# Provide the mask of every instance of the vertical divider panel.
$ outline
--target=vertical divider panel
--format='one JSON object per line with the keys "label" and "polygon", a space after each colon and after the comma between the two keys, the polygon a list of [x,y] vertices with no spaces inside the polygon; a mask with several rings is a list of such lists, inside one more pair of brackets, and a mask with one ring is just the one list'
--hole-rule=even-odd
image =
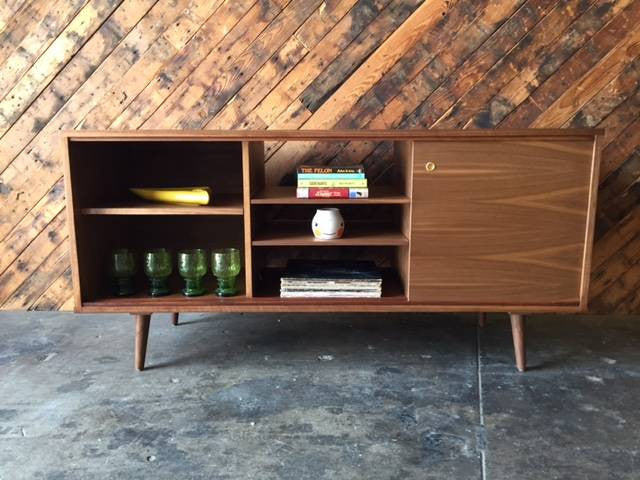
{"label": "vertical divider panel", "polygon": [[65,178],[65,187],[67,222],[69,234],[70,253],[72,272],[72,278],[74,305],[74,311],[79,311],[82,304],[81,285],[80,281],[76,225],[76,214],[77,210],[74,200],[74,193],[72,184],[73,180],[70,161],[69,144],[70,140],[67,135],[62,135],[60,146]]}
{"label": "vertical divider panel", "polygon": [[[394,141],[394,162],[396,165],[396,186],[411,200],[412,196],[413,178],[413,159],[414,141]],[[408,239],[409,243],[405,246],[397,247],[397,268],[403,285],[405,296],[409,299],[410,260],[411,244],[411,227],[412,201],[402,206],[401,227],[403,235]]]}
{"label": "vertical divider panel", "polygon": [[265,184],[264,153],[264,142],[260,141],[242,141],[242,150],[243,186],[243,212],[244,230],[245,270],[246,296],[249,298],[253,297],[253,285],[254,275],[253,270],[252,239],[253,235],[251,198],[264,188]]}

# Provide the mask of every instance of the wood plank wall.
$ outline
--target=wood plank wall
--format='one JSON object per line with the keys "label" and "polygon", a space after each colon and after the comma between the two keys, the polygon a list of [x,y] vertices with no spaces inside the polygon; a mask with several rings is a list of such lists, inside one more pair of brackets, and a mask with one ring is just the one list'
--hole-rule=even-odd
{"label": "wood plank wall", "polygon": [[[606,127],[591,299],[592,309],[601,312],[640,312],[640,26],[640,0],[323,0],[3,0],[0,6],[0,304],[3,309],[72,309],[68,248],[61,168],[56,135],[59,129],[252,128],[414,128]],[[282,165],[291,156],[301,160],[312,154],[330,161],[334,155],[347,155],[375,169],[386,147],[363,143],[333,147],[269,145],[267,160],[268,175],[275,179],[287,173]]]}

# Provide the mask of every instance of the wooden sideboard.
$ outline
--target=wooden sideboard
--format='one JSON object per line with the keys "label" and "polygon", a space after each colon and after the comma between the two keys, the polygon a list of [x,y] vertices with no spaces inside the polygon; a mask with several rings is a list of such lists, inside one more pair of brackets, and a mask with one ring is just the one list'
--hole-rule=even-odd
{"label": "wooden sideboard", "polygon": [[[242,131],[76,131],[63,133],[63,152],[71,246],[75,308],[77,312],[124,312],[136,315],[136,367],[143,370],[151,313],[208,312],[392,312],[508,312],[511,317],[517,368],[525,369],[524,314],[539,312],[575,312],[586,311],[598,180],[601,130],[560,129],[556,130]],[[139,274],[139,293],[126,298],[111,295],[107,259],[112,249],[125,247],[140,251],[159,246],[172,249],[235,246],[243,251],[244,265],[239,296],[223,298],[212,295],[188,298],[179,293],[180,278],[175,274],[171,296],[153,298],[147,295],[144,276]],[[375,299],[280,299],[279,278],[286,260],[295,257],[374,260],[383,270],[383,296]],[[372,152],[374,148],[386,160],[373,163],[371,198],[354,200],[297,200],[291,172],[314,152],[333,150],[348,158],[350,149]],[[197,207],[151,204],[134,199],[127,189],[132,186],[170,186],[209,185],[213,191],[212,205]],[[340,240],[318,241],[312,237],[308,223],[318,205],[335,204],[341,208],[347,226],[345,236]],[[265,170],[265,150],[284,145],[274,168],[284,176]]]}

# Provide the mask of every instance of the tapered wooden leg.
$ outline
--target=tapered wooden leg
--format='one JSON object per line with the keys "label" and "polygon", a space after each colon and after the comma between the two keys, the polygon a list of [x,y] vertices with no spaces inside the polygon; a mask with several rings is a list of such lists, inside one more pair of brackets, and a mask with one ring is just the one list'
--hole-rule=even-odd
{"label": "tapered wooden leg", "polygon": [[178,325],[179,317],[179,313],[175,312],[173,313],[172,314],[172,323],[175,327],[176,326]]}
{"label": "tapered wooden leg", "polygon": [[135,368],[140,371],[144,370],[148,338],[151,315],[149,314],[137,314],[135,317],[136,324],[135,343]]}
{"label": "tapered wooden leg", "polygon": [[517,369],[522,372],[526,370],[526,360],[525,337],[525,319],[523,315],[519,314],[510,314],[512,332],[515,355]]}
{"label": "tapered wooden leg", "polygon": [[486,321],[487,315],[486,313],[479,313],[478,316],[478,325],[481,329],[482,328],[486,325]]}

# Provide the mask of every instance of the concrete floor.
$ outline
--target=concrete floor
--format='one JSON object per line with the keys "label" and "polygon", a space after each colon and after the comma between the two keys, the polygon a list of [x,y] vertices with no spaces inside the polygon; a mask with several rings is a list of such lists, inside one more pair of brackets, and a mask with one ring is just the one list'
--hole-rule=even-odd
{"label": "concrete floor", "polygon": [[640,318],[545,316],[529,319],[528,340],[530,371],[521,375],[514,370],[512,346],[506,316],[491,316],[485,330],[477,330],[474,317],[459,315],[194,315],[184,316],[182,325],[174,328],[165,314],[152,318],[147,372],[133,371],[133,319],[127,316],[32,313],[0,313],[0,479],[292,479],[640,479]]}

